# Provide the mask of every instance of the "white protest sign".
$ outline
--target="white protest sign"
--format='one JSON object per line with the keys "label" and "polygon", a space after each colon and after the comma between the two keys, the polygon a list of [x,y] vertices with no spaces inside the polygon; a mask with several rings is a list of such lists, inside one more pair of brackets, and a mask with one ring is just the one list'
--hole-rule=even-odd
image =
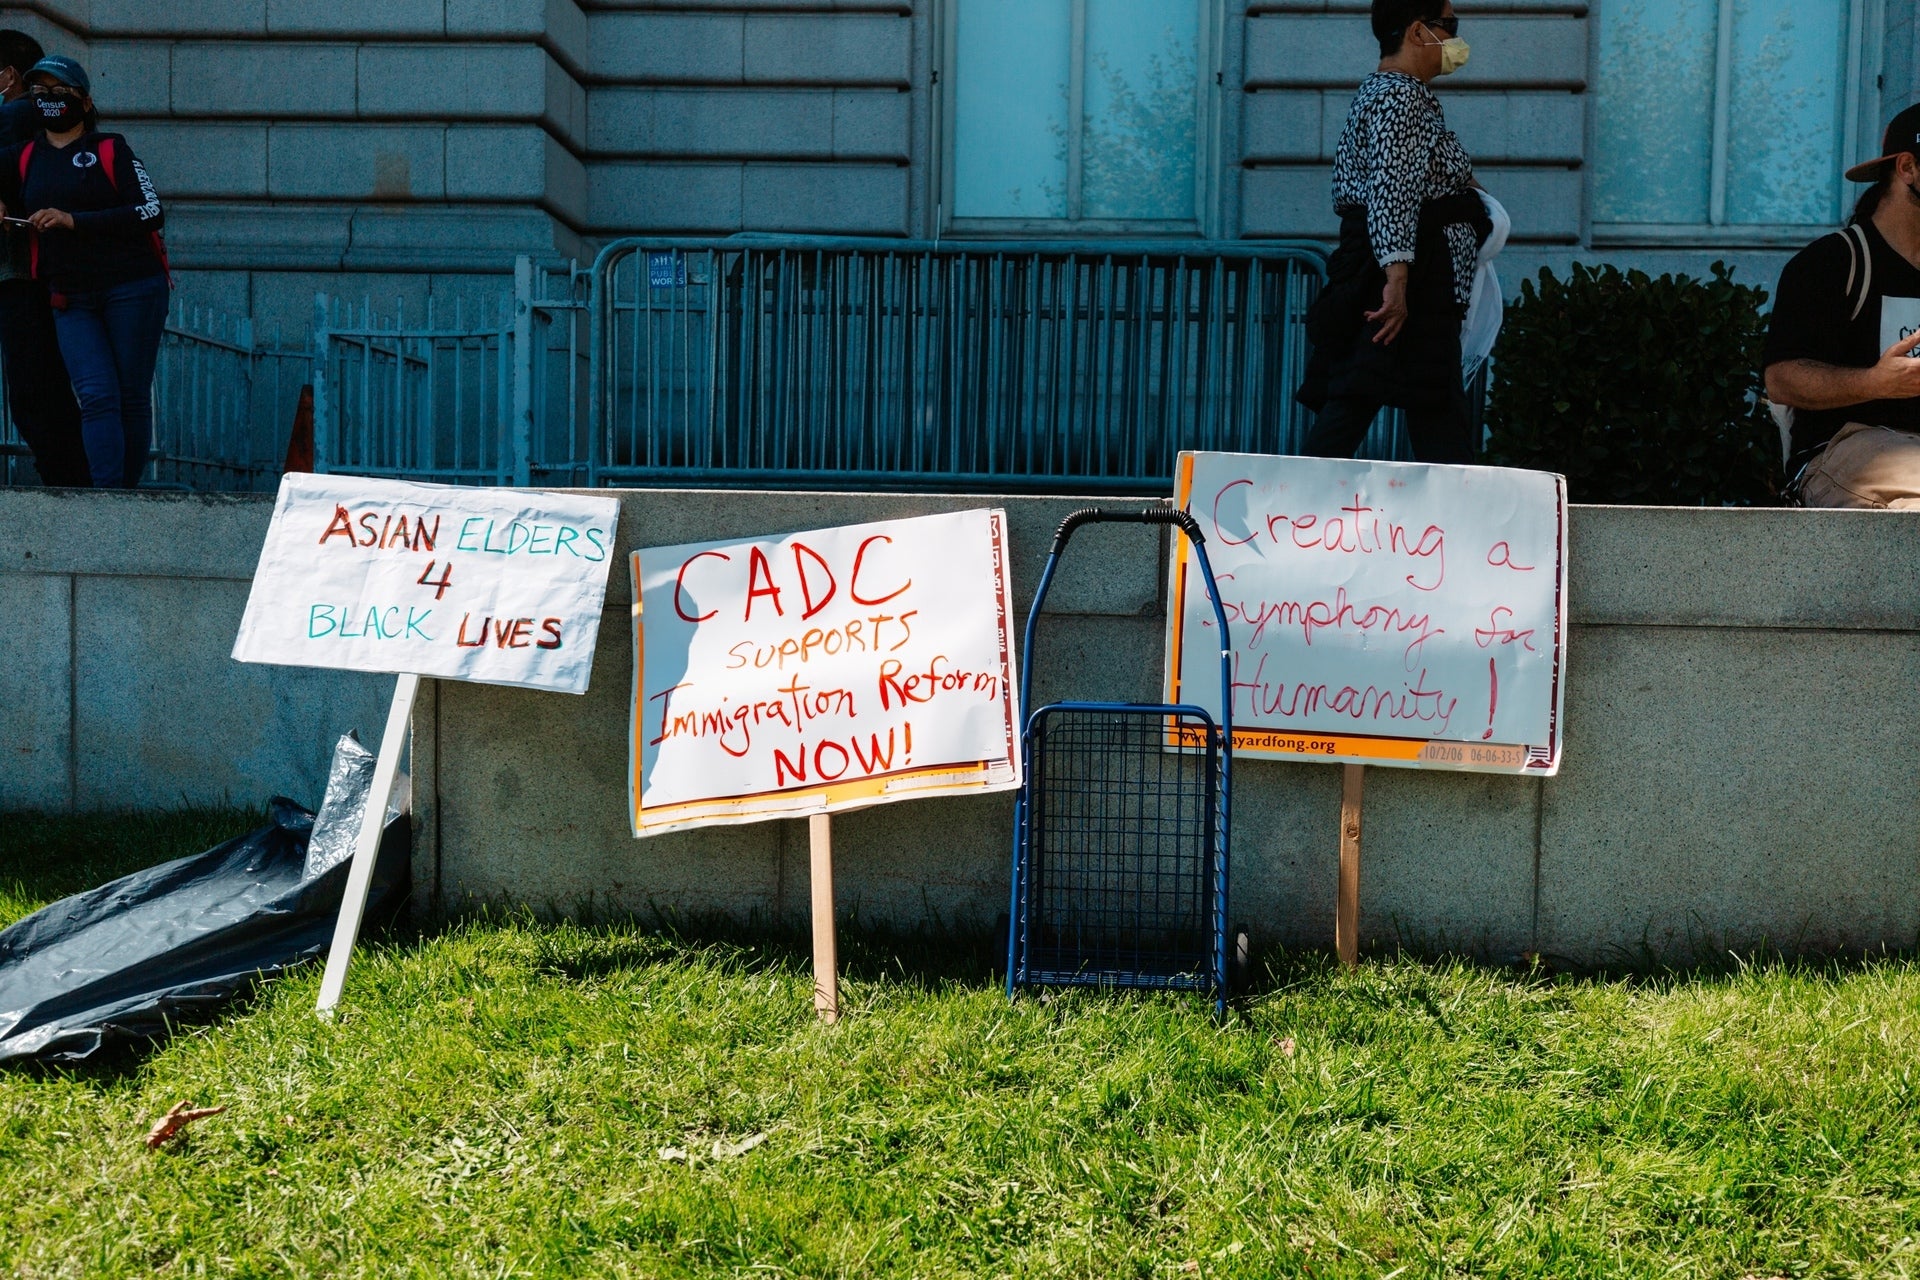
{"label": "white protest sign", "polygon": [[1018,787],[1017,672],[1010,624],[1004,512],[979,510],[807,532],[762,540],[684,545],[635,551],[632,560],[636,613],[629,797],[635,834],[837,811],[919,796],[997,791]]}
{"label": "white protest sign", "polygon": [[529,490],[444,486],[336,475],[290,474],[284,477],[232,657],[243,661],[421,675],[581,694],[587,688],[613,546],[618,500]]}
{"label": "white protest sign", "polygon": [[[1567,620],[1565,482],[1557,475],[1522,470],[1188,452],[1177,469],[1176,503],[1198,521],[1216,575],[1231,635],[1234,748],[1238,755],[1551,776],[1560,762]],[[1195,558],[1184,536],[1176,539],[1167,667],[1168,698],[1218,710],[1220,645]]]}
{"label": "white protest sign", "polygon": [[444,486],[339,475],[288,473],[282,482],[232,656],[242,661],[399,674],[318,999],[318,1012],[328,1016],[341,997],[421,676],[584,694],[588,686],[618,515],[618,500],[529,490]]}

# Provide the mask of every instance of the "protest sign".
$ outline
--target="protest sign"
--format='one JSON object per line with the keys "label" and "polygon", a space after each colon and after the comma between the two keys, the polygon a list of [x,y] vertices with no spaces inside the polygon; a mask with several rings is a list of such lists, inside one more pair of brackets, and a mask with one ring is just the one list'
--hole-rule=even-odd
{"label": "protest sign", "polygon": [[618,500],[533,491],[445,486],[336,475],[288,473],[282,482],[232,656],[243,661],[398,674],[317,1004],[324,1016],[338,1003],[367,897],[379,841],[421,675],[583,694],[588,685],[618,514]]}
{"label": "protest sign", "polygon": [[[1199,521],[1219,584],[1232,640],[1234,750],[1236,755],[1551,776],[1560,762],[1567,611],[1565,483],[1559,475],[1508,469],[1186,452],[1176,471],[1176,503]],[[1192,553],[1181,537],[1174,554],[1166,678],[1169,701],[1188,700],[1217,711],[1219,646],[1204,591],[1188,590]]]}
{"label": "protest sign", "polygon": [[637,551],[631,556],[636,615],[630,754],[630,802],[634,834],[838,811],[912,797],[996,791],[1018,787],[1017,673],[1010,626],[1004,512],[979,510],[822,530],[763,540],[694,544]]}
{"label": "protest sign", "polygon": [[611,557],[617,500],[526,490],[444,486],[334,475],[288,474],[283,480],[233,655],[242,661],[400,673],[581,693],[586,691]]}

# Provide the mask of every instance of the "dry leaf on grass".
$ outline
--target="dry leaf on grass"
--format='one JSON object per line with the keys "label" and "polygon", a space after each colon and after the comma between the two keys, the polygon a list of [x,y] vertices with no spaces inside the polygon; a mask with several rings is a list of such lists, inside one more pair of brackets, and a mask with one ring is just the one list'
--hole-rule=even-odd
{"label": "dry leaf on grass", "polygon": [[713,1143],[712,1154],[715,1159],[722,1159],[736,1157],[753,1149],[767,1140],[768,1134],[763,1131],[752,1134],[739,1142],[729,1143],[717,1140]]}
{"label": "dry leaf on grass", "polygon": [[[767,1141],[769,1134],[761,1130],[737,1142],[714,1140],[710,1150],[711,1158],[718,1160],[732,1158],[742,1155]],[[667,1146],[659,1148],[658,1154],[661,1161],[677,1161],[691,1164],[696,1158],[695,1152],[687,1148]]]}
{"label": "dry leaf on grass", "polygon": [[157,1149],[173,1138],[189,1123],[223,1113],[228,1108],[224,1105],[208,1108],[193,1108],[189,1102],[182,1100],[156,1121],[145,1138],[145,1145],[151,1149]]}

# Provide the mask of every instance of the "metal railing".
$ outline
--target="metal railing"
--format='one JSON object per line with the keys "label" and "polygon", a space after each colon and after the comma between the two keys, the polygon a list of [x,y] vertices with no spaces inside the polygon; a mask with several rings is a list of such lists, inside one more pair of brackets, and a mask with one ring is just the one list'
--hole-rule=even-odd
{"label": "metal railing", "polygon": [[[750,236],[718,240],[621,240],[607,247],[588,271],[517,260],[512,294],[378,315],[370,298],[353,305],[318,297],[307,351],[257,341],[253,323],[180,307],[169,320],[156,379],[155,483],[205,488],[270,488],[281,467],[301,385],[313,385],[314,469],[453,483],[566,486],[704,484],[747,486],[1165,493],[1181,449],[1297,453],[1311,416],[1292,401],[1307,353],[1303,316],[1325,277],[1318,246],[1252,242],[926,242]],[[1410,457],[1399,415],[1383,414],[1361,449],[1364,457]],[[11,471],[24,451],[0,417],[0,460]]]}
{"label": "metal railing", "polygon": [[[176,301],[169,312],[155,370],[153,443],[146,483],[150,486],[207,490],[272,489],[282,468],[289,428],[301,387],[308,381],[311,352],[285,346],[277,326],[264,341],[252,319],[227,317],[209,308]],[[28,451],[12,418],[10,403],[0,382],[0,483],[21,483],[29,477]]]}
{"label": "metal railing", "polygon": [[1324,280],[1324,251],[1315,245],[1253,242],[916,242],[827,237],[735,237],[727,240],[627,239],[606,246],[591,269],[591,484],[684,484],[1162,491],[1183,448],[1285,453],[1296,448],[1309,417],[1291,400],[1306,354],[1303,314]]}
{"label": "metal railing", "polygon": [[315,469],[449,483],[578,485],[586,483],[588,451],[584,410],[586,301],[579,272],[543,269],[522,256],[516,264],[514,293],[498,302],[438,307],[430,300],[421,323],[409,324],[402,305],[384,319],[363,302],[360,312],[317,298],[313,333]]}

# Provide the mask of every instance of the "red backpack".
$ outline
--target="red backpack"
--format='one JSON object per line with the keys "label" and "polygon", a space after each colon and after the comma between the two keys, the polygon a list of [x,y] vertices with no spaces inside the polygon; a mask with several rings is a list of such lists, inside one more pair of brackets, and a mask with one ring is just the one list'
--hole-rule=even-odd
{"label": "red backpack", "polygon": [[[116,147],[114,138],[104,136],[98,145],[97,154],[110,184],[118,191],[118,183],[115,171]],[[163,237],[159,230],[149,232],[152,246],[166,276],[171,280],[172,275]],[[18,162],[20,182],[24,188],[37,140],[31,140],[23,147]],[[29,273],[33,278],[39,278],[39,240],[37,230],[29,239],[30,264]]]}

